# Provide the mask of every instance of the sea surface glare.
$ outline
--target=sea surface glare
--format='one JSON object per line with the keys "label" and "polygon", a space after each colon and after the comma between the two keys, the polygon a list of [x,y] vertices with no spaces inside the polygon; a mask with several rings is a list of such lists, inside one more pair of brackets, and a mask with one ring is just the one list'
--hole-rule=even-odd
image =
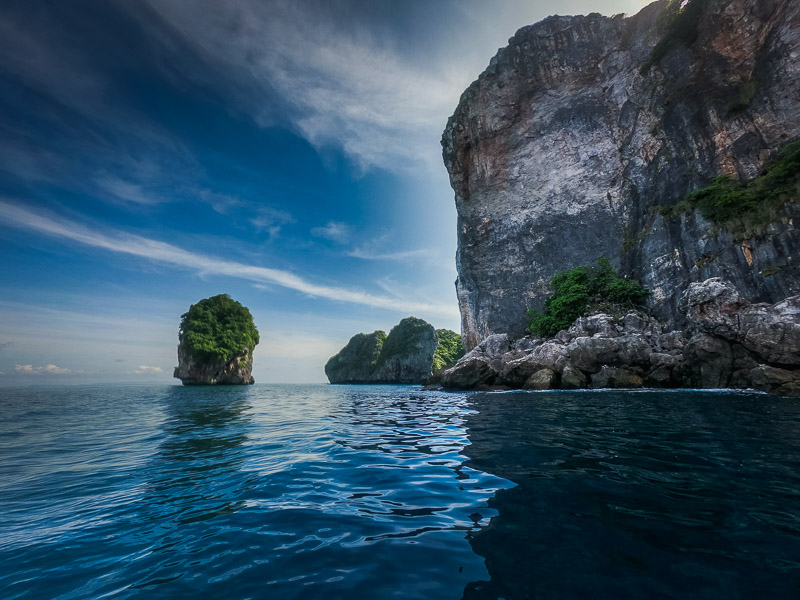
{"label": "sea surface glare", "polygon": [[745,393],[675,392],[439,393],[408,386],[259,385],[221,388],[101,386],[0,389],[0,599],[168,598],[287,599],[681,598],[704,599],[800,599],[800,401]]}

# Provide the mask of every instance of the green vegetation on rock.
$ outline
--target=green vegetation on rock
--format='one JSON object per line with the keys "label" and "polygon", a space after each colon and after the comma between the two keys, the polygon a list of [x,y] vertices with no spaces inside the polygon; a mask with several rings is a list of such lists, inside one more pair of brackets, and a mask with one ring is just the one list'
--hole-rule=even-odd
{"label": "green vegetation on rock", "polygon": [[671,0],[659,18],[658,27],[665,29],[665,33],[653,49],[647,61],[642,65],[641,74],[646,76],[650,69],[661,61],[669,51],[679,46],[690,47],[698,37],[698,27],[699,21],[709,0],[690,0],[682,8],[683,0]]}
{"label": "green vegetation on rock", "polygon": [[448,330],[435,330],[432,325],[421,319],[412,316],[402,320],[386,334],[382,330],[368,334],[357,334],[350,339],[347,345],[325,363],[325,373],[331,383],[421,383],[434,372],[453,365],[464,354],[460,335]]}
{"label": "green vegetation on rock", "polygon": [[787,203],[797,199],[800,188],[800,139],[784,147],[776,161],[767,166],[766,173],[747,182],[743,182],[723,176],[715,178],[711,185],[690,194],[682,201],[675,205],[657,207],[657,211],[666,218],[672,218],[696,209],[705,217],[720,227],[731,231],[737,239],[744,239],[760,233],[778,217],[778,211]]}
{"label": "green vegetation on rock", "polygon": [[189,310],[181,316],[180,331],[181,343],[187,355],[202,361],[217,359],[227,361],[247,350],[251,359],[253,350],[259,342],[259,334],[254,324],[252,316],[249,310],[226,294],[220,294],[200,301],[190,306]]}
{"label": "green vegetation on rock", "polygon": [[396,357],[405,357],[419,352],[419,340],[423,338],[428,330],[431,329],[431,325],[423,320],[412,316],[404,319],[391,329],[383,344],[380,354],[377,360],[377,364],[381,365],[391,358]]}
{"label": "green vegetation on rock", "polygon": [[591,306],[613,305],[631,307],[643,304],[649,292],[636,282],[619,277],[607,258],[600,258],[594,267],[579,266],[569,270],[559,272],[551,279],[550,286],[555,294],[546,300],[544,312],[533,309],[528,311],[529,324],[528,329],[532,334],[550,337],[567,328],[578,318],[586,314]]}
{"label": "green vegetation on rock", "polygon": [[461,335],[450,330],[442,329],[437,329],[438,345],[434,355],[432,369],[434,373],[453,366],[464,354],[464,350]]}
{"label": "green vegetation on rock", "polygon": [[383,330],[377,330],[371,334],[361,333],[354,335],[340,352],[330,358],[325,367],[326,372],[335,372],[342,369],[348,369],[358,373],[358,378],[366,379],[375,367],[387,336]]}

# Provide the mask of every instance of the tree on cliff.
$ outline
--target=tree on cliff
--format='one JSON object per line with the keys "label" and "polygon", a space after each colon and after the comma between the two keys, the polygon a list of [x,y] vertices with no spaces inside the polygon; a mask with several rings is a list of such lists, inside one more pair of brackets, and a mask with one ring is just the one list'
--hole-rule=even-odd
{"label": "tree on cliff", "polygon": [[189,310],[181,316],[180,331],[181,343],[189,356],[202,361],[219,359],[225,361],[240,354],[246,349],[251,356],[254,348],[259,342],[259,334],[254,324],[252,316],[249,310],[226,294],[220,294],[200,301],[190,306]]}
{"label": "tree on cliff", "polygon": [[586,314],[591,306],[609,311],[612,305],[628,308],[642,305],[650,292],[636,282],[620,277],[607,258],[600,258],[593,267],[579,266],[569,270],[558,272],[549,282],[554,294],[545,301],[544,312],[533,309],[529,310],[527,314],[529,321],[528,331],[534,335],[553,336],[563,329],[567,329],[576,319]]}
{"label": "tree on cliff", "polygon": [[437,329],[438,345],[434,355],[432,369],[435,373],[452,366],[465,354],[464,350],[461,335],[446,329]]}

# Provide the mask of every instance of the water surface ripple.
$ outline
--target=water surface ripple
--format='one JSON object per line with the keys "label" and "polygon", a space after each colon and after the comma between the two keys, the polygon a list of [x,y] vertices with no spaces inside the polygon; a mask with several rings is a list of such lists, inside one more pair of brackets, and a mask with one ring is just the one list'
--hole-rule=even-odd
{"label": "water surface ripple", "polygon": [[487,576],[482,558],[473,553],[465,534],[485,524],[495,513],[486,507],[488,498],[507,481],[465,466],[467,396],[418,392],[414,387],[254,386],[237,388],[129,387],[46,388],[2,391],[0,430],[0,598],[54,598],[449,598],[458,597],[469,581]]}
{"label": "water surface ripple", "polygon": [[255,386],[226,388],[142,387],[50,387],[0,390],[0,599],[169,598],[369,599],[678,598],[797,598],[800,587],[800,402],[751,394],[641,392],[446,394],[405,386]]}

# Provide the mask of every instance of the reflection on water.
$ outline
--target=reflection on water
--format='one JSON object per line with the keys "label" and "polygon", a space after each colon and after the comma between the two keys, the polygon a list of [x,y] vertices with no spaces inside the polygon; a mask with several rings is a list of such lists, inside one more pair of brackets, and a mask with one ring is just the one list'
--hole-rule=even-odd
{"label": "reflection on water", "polygon": [[465,448],[469,466],[514,481],[515,487],[498,491],[488,504],[499,512],[485,528],[468,536],[474,551],[484,557],[491,578],[472,582],[464,589],[464,599],[503,598],[796,598],[800,585],[800,404],[796,401],[744,394],[630,393],[475,394],[467,423],[471,445]]}
{"label": "reflection on water", "polygon": [[800,410],[798,403],[759,396],[699,394],[448,394],[422,391],[409,386],[254,386],[242,388],[106,387],[0,390],[0,599],[7,600],[126,598],[402,599],[503,598],[784,598],[799,590]]}
{"label": "reflection on water", "polygon": [[[217,459],[222,462],[219,466],[235,468],[236,455],[233,450],[243,444],[247,438],[246,428],[251,419],[244,413],[251,408],[247,398],[247,394],[238,388],[230,388],[189,390],[183,387],[173,387],[162,401],[167,420],[161,425],[166,435],[160,446],[160,454],[164,461],[184,461],[194,465],[197,458],[202,457]],[[238,465],[242,465],[240,453]]]}
{"label": "reflection on water", "polygon": [[506,481],[464,465],[465,421],[470,411],[465,394],[422,393],[410,386],[254,386],[242,388],[123,387],[22,390],[1,398],[7,417],[0,427],[0,497],[0,535],[0,596],[3,600],[119,598],[296,599],[401,598],[427,600],[458,598],[469,581],[488,578],[482,557],[475,554],[465,536],[486,524],[495,513],[485,504]]}

